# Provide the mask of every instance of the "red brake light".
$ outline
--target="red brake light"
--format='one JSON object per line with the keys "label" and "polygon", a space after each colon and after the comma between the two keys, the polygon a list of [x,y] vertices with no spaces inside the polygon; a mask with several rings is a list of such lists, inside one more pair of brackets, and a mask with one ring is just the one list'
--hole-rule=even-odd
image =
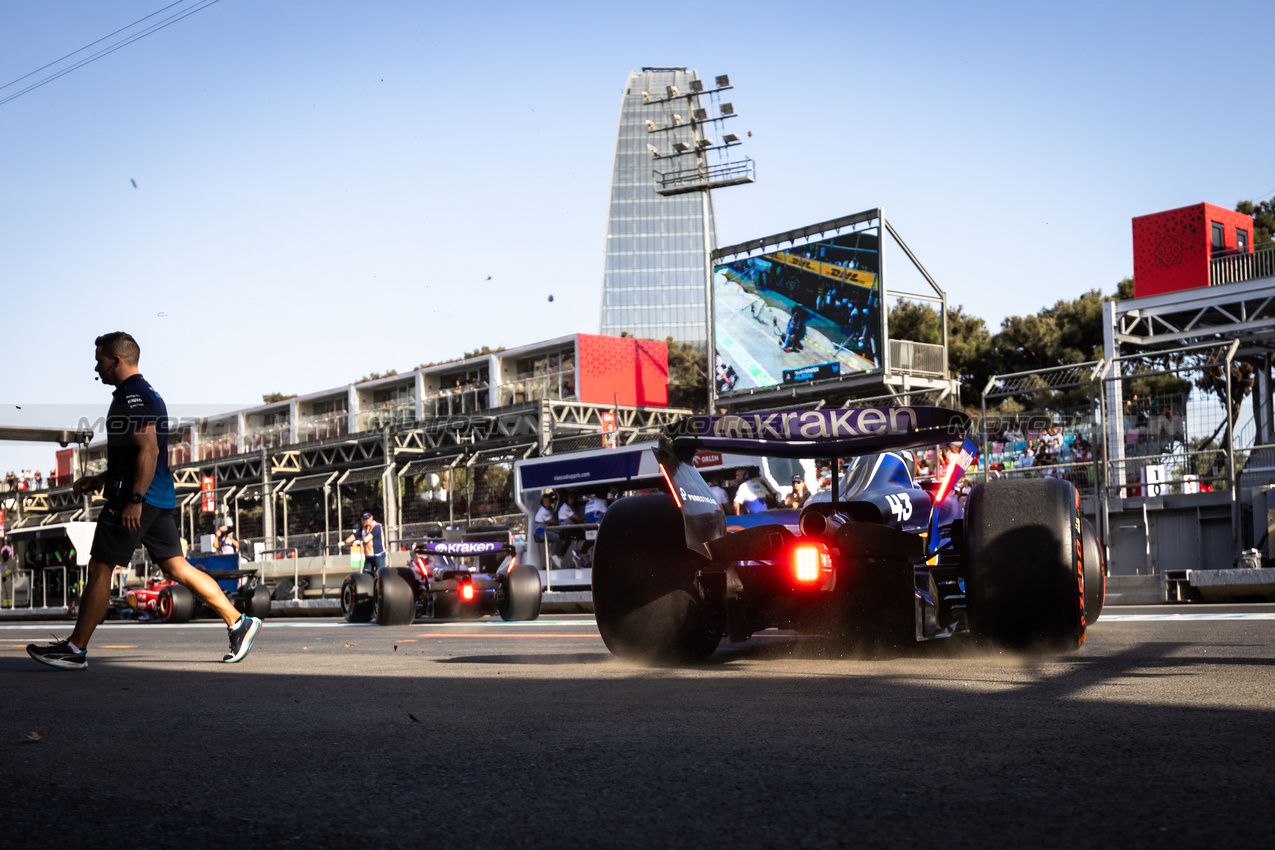
{"label": "red brake light", "polygon": [[795,579],[799,582],[806,583],[817,581],[822,577],[823,568],[830,564],[830,558],[821,546],[814,544],[807,543],[798,545],[793,549],[792,560]]}
{"label": "red brake light", "polygon": [[471,583],[465,583],[460,588],[460,596],[466,601],[474,599],[474,589]]}

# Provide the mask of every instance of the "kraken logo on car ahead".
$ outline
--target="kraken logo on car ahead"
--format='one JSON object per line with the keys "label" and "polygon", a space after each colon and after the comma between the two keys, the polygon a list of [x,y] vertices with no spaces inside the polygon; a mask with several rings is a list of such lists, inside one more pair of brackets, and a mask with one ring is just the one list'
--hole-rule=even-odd
{"label": "kraken logo on car ahead", "polygon": [[886,495],[886,499],[896,520],[902,522],[910,519],[913,513],[913,507],[909,497],[906,494],[900,493]]}

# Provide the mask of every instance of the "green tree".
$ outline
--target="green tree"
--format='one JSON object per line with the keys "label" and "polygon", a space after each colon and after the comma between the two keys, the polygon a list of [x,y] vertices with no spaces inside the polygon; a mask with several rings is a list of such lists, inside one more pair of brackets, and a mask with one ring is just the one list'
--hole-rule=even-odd
{"label": "green tree", "polygon": [[1275,231],[1275,198],[1259,202],[1247,201],[1240,201],[1236,207],[1236,211],[1253,216],[1254,220],[1254,244],[1270,242]]}
{"label": "green tree", "polygon": [[[948,326],[948,369],[960,384],[961,403],[966,406],[978,405],[981,392],[991,374],[991,337],[984,320],[965,312],[962,305],[947,308]],[[942,327],[938,311],[926,303],[900,300],[891,309],[889,316],[889,332],[891,338],[933,344],[942,344]]]}
{"label": "green tree", "polygon": [[373,372],[358,379],[354,383],[361,383],[369,381],[376,380],[380,378],[394,376],[398,374],[397,369],[390,369],[384,372]]}
{"label": "green tree", "polygon": [[666,339],[668,350],[669,374],[669,406],[679,408],[688,408],[702,414],[707,408],[707,388],[706,355],[689,342],[677,342],[672,336]]}
{"label": "green tree", "polygon": [[262,398],[263,402],[268,404],[288,400],[296,397],[297,394],[287,394],[276,392],[263,394]]}

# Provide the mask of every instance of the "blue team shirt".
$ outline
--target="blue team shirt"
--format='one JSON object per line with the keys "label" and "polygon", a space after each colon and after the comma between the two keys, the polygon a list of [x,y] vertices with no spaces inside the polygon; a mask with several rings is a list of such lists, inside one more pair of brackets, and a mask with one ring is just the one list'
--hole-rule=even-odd
{"label": "blue team shirt", "polygon": [[168,463],[167,447],[169,422],[165,403],[162,398],[139,373],[126,379],[115,389],[107,417],[107,465],[106,476],[109,482],[119,482],[124,498],[132,491],[139,449],[133,435],[143,427],[151,425],[155,427],[158,454],[155,471],[145,497],[146,503],[158,508],[171,509],[176,507],[175,489]]}

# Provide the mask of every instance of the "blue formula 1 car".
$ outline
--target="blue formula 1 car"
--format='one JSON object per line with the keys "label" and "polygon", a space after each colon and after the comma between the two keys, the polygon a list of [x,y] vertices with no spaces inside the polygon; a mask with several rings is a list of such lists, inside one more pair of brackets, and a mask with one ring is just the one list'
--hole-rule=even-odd
{"label": "blue formula 1 car", "polygon": [[352,573],[342,582],[341,611],[347,622],[375,622],[381,625],[410,625],[416,618],[439,619],[470,619],[499,614],[503,620],[534,620],[540,615],[542,590],[538,571],[534,567],[519,563],[510,544],[504,542],[449,540],[426,540],[415,545],[416,557],[408,567],[382,567],[373,575],[366,572]]}
{"label": "blue formula 1 car", "polygon": [[[952,495],[953,486],[978,455],[965,414],[936,408],[896,407],[691,417],[666,429],[657,451],[668,493],[624,498],[612,505],[599,528],[593,567],[593,597],[597,624],[607,646],[615,655],[661,662],[705,659],[724,637],[737,643],[766,628],[813,630],[859,646],[893,648],[965,633],[1011,648],[1076,649],[1101,612],[1105,597],[1104,560],[1092,527],[1080,514],[1079,495],[1070,482],[1049,478],[993,482],[974,486],[964,507]],[[748,526],[728,534],[721,507],[691,462],[697,450],[783,457],[832,459],[832,491],[815,495],[801,510],[756,515]],[[910,449],[962,441],[960,457],[944,480],[925,486],[914,482],[902,453]]]}

